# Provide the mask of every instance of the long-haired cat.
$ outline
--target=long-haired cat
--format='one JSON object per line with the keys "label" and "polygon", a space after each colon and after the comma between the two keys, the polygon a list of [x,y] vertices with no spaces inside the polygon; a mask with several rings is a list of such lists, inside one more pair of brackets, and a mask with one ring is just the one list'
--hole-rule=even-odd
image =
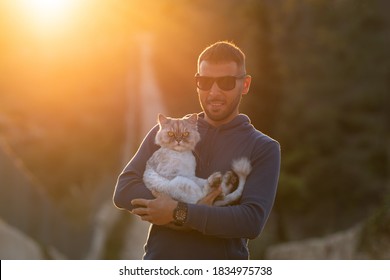
{"label": "long-haired cat", "polygon": [[158,116],[159,130],[156,135],[155,141],[161,148],[156,151],[147,162],[143,178],[145,184],[150,190],[165,193],[177,200],[189,203],[196,203],[207,195],[211,190],[211,188],[221,184],[222,190],[222,195],[214,203],[214,205],[220,206],[229,204],[236,201],[241,196],[246,179],[251,170],[251,164],[247,158],[236,159],[232,163],[232,171],[228,171],[223,176],[220,172],[216,172],[206,179],[200,178],[195,176],[196,162],[193,152],[200,139],[200,135],[197,129],[197,125],[198,115],[196,114],[181,118],[170,118],[160,114]]}

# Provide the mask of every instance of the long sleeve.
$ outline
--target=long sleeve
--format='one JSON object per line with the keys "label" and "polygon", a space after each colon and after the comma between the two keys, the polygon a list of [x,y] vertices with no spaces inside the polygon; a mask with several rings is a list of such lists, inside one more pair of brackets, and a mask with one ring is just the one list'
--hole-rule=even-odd
{"label": "long sleeve", "polygon": [[280,167],[280,146],[278,142],[271,140],[265,143],[257,144],[251,152],[252,171],[247,179],[241,200],[238,205],[223,207],[213,207],[189,204],[188,226],[201,232],[206,235],[210,235],[227,238],[247,238],[252,239],[257,237],[262,231],[270,213],[275,199]]}
{"label": "long sleeve", "polygon": [[143,182],[143,175],[147,161],[150,157],[159,147],[154,142],[155,136],[157,131],[157,127],[154,127],[144,139],[138,150],[132,159],[131,159],[118,178],[113,197],[113,201],[116,207],[123,209],[132,210],[131,200],[137,198],[153,199],[154,198],[150,191],[148,190]]}

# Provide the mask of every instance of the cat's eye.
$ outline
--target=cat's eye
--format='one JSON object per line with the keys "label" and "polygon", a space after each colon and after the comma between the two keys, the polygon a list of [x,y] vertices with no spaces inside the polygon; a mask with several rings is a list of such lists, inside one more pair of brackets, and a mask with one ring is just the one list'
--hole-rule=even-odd
{"label": "cat's eye", "polygon": [[183,137],[188,137],[189,136],[189,132],[185,132],[183,133],[182,134]]}
{"label": "cat's eye", "polygon": [[169,137],[173,137],[174,136],[174,132],[170,131],[169,130],[168,135]]}

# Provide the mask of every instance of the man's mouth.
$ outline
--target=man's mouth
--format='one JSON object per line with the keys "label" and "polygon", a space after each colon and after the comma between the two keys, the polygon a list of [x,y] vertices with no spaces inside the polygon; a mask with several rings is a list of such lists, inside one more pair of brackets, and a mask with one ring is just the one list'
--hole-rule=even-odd
{"label": "man's mouth", "polygon": [[213,101],[209,101],[208,103],[211,107],[215,108],[219,108],[223,106],[225,103],[225,102],[219,100],[215,100]]}

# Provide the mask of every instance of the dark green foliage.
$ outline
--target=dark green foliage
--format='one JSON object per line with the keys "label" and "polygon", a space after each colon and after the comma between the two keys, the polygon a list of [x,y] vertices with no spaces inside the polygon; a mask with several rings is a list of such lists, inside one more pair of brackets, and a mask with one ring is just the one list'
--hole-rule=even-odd
{"label": "dark green foliage", "polygon": [[[277,42],[288,41],[288,45],[277,44],[281,63],[286,64],[282,75],[284,83],[281,115],[277,127],[276,138],[282,142],[283,158],[281,180],[276,209],[284,219],[286,233],[285,238],[292,239],[327,233],[345,228],[368,216],[381,203],[383,194],[386,188],[388,165],[387,147],[388,143],[385,94],[387,90],[386,78],[388,74],[389,60],[387,53],[388,45],[385,39],[388,28],[380,13],[380,6],[376,1],[364,4],[353,1],[322,1],[310,2],[290,1],[290,19],[294,16],[294,28],[287,24],[289,18],[279,25],[291,30],[282,32]],[[302,230],[297,232],[288,229],[294,224]]]}

